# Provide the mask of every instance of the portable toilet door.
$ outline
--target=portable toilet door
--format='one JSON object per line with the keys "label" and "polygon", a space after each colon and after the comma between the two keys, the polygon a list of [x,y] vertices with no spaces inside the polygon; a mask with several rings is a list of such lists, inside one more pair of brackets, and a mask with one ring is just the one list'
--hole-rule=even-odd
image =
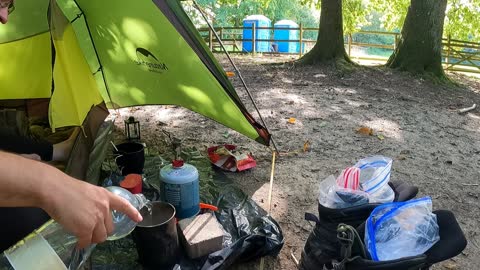
{"label": "portable toilet door", "polygon": [[278,48],[278,52],[283,53],[299,53],[299,42],[287,42],[293,40],[298,40],[299,38],[298,24],[293,21],[289,20],[281,20],[274,24],[274,39],[277,44]]}
{"label": "portable toilet door", "polygon": [[[271,27],[271,21],[266,17],[262,15],[250,15],[243,20],[243,35],[242,50],[245,52],[252,52],[253,50],[252,42],[253,38],[253,33],[252,29],[255,24],[255,40],[261,39],[265,40],[270,39],[270,29],[257,29],[260,27]],[[255,52],[270,52],[270,41],[255,41]]]}

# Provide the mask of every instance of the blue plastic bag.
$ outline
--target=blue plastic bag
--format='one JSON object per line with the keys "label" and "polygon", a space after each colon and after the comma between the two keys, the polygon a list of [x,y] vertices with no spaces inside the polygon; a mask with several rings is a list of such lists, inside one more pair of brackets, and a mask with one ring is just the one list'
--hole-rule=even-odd
{"label": "blue plastic bag", "polygon": [[380,261],[393,260],[405,257],[419,255],[424,253],[440,239],[436,215],[432,213],[432,202],[430,196],[405,202],[399,202],[384,204],[377,207],[373,210],[366,222],[365,231],[365,244],[369,253],[374,261]]}

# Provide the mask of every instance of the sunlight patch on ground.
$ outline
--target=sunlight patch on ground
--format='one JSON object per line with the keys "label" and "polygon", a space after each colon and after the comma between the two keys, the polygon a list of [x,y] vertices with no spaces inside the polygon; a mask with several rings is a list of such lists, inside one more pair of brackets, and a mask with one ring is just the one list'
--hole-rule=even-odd
{"label": "sunlight patch on ground", "polygon": [[347,103],[346,104],[352,107],[359,108],[357,107],[363,106],[367,106],[368,104],[367,102],[363,102],[355,101],[347,99],[345,99],[343,100]]}
{"label": "sunlight patch on ground", "polygon": [[[282,216],[286,215],[288,207],[288,200],[285,198],[286,196],[280,188],[274,183],[274,187],[272,191],[271,214],[274,218],[278,218]],[[258,204],[266,211],[268,211],[268,196],[270,184],[268,181],[259,188],[253,193],[252,198]]]}
{"label": "sunlight patch on ground", "polygon": [[282,80],[282,82],[290,84],[291,84],[294,82],[290,79],[288,79],[284,77],[285,78],[280,79]]}
{"label": "sunlight patch on ground", "polygon": [[117,110],[109,110],[111,117],[117,119],[117,121],[121,121],[125,120],[130,116],[134,115],[135,111],[139,110],[146,111],[154,111],[155,113],[153,114],[154,118],[149,120],[154,121],[159,121],[165,123],[169,123],[173,126],[180,126],[180,123],[182,123],[188,110],[180,107],[169,106],[159,105],[153,105],[149,106],[142,106],[122,108]]}
{"label": "sunlight patch on ground", "polygon": [[480,120],[480,116],[470,113],[469,113],[466,115],[472,119],[479,120]]}
{"label": "sunlight patch on ground", "polygon": [[387,137],[395,139],[398,141],[403,142],[404,138],[401,129],[400,131],[400,127],[397,123],[384,119],[375,119],[377,120],[373,120],[365,122],[364,125],[365,126],[373,129],[374,133],[380,133]]}
{"label": "sunlight patch on ground", "polygon": [[[287,94],[284,90],[276,88],[270,91],[265,91],[263,95],[269,95],[266,97],[262,97],[262,99],[268,98],[270,100],[278,100],[277,109],[281,109],[287,105],[293,105],[304,108],[310,104],[310,101],[301,96],[293,94]],[[259,102],[259,107],[261,107],[261,102]]]}
{"label": "sunlight patch on ground", "polygon": [[171,123],[172,126],[180,126],[184,122],[185,114],[188,112],[187,109],[179,107],[167,106],[160,106],[156,111],[155,115],[155,119],[156,121],[160,121],[166,123]]}
{"label": "sunlight patch on ground", "polygon": [[[476,132],[476,133],[480,132],[480,116],[476,114],[472,113],[468,113],[467,112],[466,117],[470,118],[465,122],[464,129],[472,132]],[[479,142],[478,139],[477,142]]]}
{"label": "sunlight patch on ground", "polygon": [[334,113],[343,113],[343,109],[340,107],[335,105],[331,105],[333,106],[330,106],[330,111]]}
{"label": "sunlight patch on ground", "polygon": [[315,118],[324,117],[328,117],[329,114],[322,111],[320,111],[316,108],[312,106],[313,107],[305,107],[301,110],[297,111],[302,113],[300,114],[307,118]]}

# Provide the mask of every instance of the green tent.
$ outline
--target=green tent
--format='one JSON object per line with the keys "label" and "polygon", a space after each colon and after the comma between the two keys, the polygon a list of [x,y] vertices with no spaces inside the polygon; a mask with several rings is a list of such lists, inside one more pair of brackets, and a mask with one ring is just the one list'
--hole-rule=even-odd
{"label": "green tent", "polygon": [[9,23],[0,27],[0,99],[49,99],[49,118],[51,127],[80,126],[95,106],[104,103],[110,108],[158,104],[179,105],[201,114],[235,130],[265,145],[269,145],[270,133],[250,115],[242,103],[222,68],[208,49],[178,0],[30,0],[15,1],[16,8],[9,17]]}

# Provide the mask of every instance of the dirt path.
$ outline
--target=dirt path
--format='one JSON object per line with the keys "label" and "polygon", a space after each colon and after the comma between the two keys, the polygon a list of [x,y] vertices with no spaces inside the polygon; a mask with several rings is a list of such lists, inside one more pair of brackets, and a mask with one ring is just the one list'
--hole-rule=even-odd
{"label": "dirt path", "polygon": [[[448,88],[404,74],[378,68],[363,68],[350,74],[340,75],[328,66],[312,68],[293,68],[288,65],[272,65],[273,62],[283,62],[286,58],[252,57],[244,56],[235,58],[281,151],[287,154],[277,158],[272,213],[281,226],[287,241],[279,257],[268,261],[266,269],[295,269],[290,252],[298,257],[312,226],[302,219],[306,210],[315,214],[319,182],[331,174],[337,174],[344,168],[352,165],[362,157],[379,154],[394,158],[392,179],[400,179],[421,188],[419,196],[428,195],[434,199],[434,209],[447,209],[454,212],[469,241],[467,248],[461,255],[432,269],[478,269],[480,265],[480,208],[479,204],[480,188],[480,110],[461,115],[457,113],[457,109],[480,103],[480,83],[460,76],[456,77],[465,87]],[[164,138],[160,131],[164,129],[185,140],[185,144],[203,147],[224,143],[233,143],[251,151],[259,162],[256,169],[231,175],[237,183],[263,207],[267,204],[268,184],[271,165],[271,152],[266,148],[223,126],[187,110],[172,106],[122,109],[122,117],[131,114],[140,119],[147,144],[152,145]],[[236,76],[233,82],[247,107],[254,112]],[[362,125],[373,129],[374,136],[360,135],[356,131]],[[305,153],[301,150],[308,139],[312,149]],[[220,58],[227,70],[231,70],[224,58]],[[290,117],[297,118],[294,124],[287,123]]]}

